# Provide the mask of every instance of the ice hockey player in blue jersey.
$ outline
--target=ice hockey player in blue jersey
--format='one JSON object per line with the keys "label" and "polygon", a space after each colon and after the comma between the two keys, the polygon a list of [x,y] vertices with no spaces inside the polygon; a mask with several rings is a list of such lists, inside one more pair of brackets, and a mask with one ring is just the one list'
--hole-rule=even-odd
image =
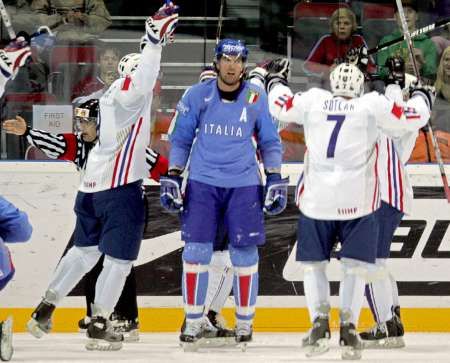
{"label": "ice hockey player in blue jersey", "polygon": [[[4,198],[0,196],[0,290],[3,290],[12,278],[14,276],[15,270],[11,257],[11,255],[6,243],[14,243],[25,242],[30,239],[32,232],[32,227],[25,212],[21,211]],[[8,317],[6,320],[0,323],[0,359],[3,361],[9,361],[12,357],[13,352],[12,341],[12,318]]]}
{"label": "ice hockey player in blue jersey", "polygon": [[[258,246],[265,243],[263,210],[269,214],[279,214],[286,206],[288,179],[281,179],[281,145],[277,130],[268,110],[267,97],[262,89],[243,80],[248,51],[242,40],[224,39],[216,46],[215,61],[218,77],[193,86],[185,94],[177,106],[176,120],[172,125],[170,139],[172,146],[169,159],[169,177],[161,179],[161,204],[170,211],[181,212],[182,238],[186,243],[183,253],[183,266],[182,287],[186,318],[186,325],[179,339],[187,349],[195,348],[197,342],[202,336],[202,320],[208,281],[208,270],[213,250],[218,223],[223,220],[228,232],[230,257],[235,271],[233,286],[236,305],[236,342],[246,342],[252,339],[252,327],[258,288]],[[267,179],[265,189],[262,185],[258,163],[255,154],[256,145],[260,151]],[[181,192],[182,174],[189,160],[189,173],[184,197]]]}

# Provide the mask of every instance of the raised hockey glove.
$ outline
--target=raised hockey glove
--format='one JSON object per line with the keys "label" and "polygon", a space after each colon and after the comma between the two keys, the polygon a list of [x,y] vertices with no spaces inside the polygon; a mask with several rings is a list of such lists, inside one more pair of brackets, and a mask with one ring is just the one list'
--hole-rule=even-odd
{"label": "raised hockey glove", "polygon": [[369,61],[368,51],[366,46],[362,45],[362,46],[349,49],[347,53],[345,58],[346,62],[347,62],[356,66],[364,73],[366,72]]}
{"label": "raised hockey glove", "polygon": [[432,110],[433,105],[436,98],[436,92],[434,87],[433,86],[423,85],[418,85],[416,86],[411,88],[410,91],[410,97],[421,96],[425,101],[430,111]]}
{"label": "raised hockey glove", "polygon": [[16,76],[20,68],[24,65],[31,55],[31,50],[24,36],[19,36],[13,41],[4,49],[0,50],[0,72],[2,76],[8,79],[10,78],[14,79]]}
{"label": "raised hockey glove", "polygon": [[177,213],[181,211],[183,206],[183,199],[181,191],[182,180],[183,180],[181,176],[168,175],[160,178],[160,200],[162,207],[171,213]]}
{"label": "raised hockey glove", "polygon": [[173,34],[177,25],[178,21],[178,13],[179,7],[175,5],[171,2],[168,2],[161,7],[155,14],[147,19],[145,24],[146,30],[146,38],[154,44],[165,46],[168,43],[173,41]]}
{"label": "raised hockey glove", "polygon": [[388,70],[388,74],[385,81],[386,85],[393,84],[398,84],[402,90],[405,86],[405,63],[402,57],[390,57],[385,61],[385,66]]}
{"label": "raised hockey glove", "polygon": [[268,215],[275,215],[279,214],[286,208],[287,202],[287,195],[288,191],[289,177],[285,178],[281,178],[281,174],[279,173],[267,174],[265,190],[265,197],[263,211]]}
{"label": "raised hockey glove", "polygon": [[289,72],[290,64],[289,60],[286,58],[278,58],[268,63],[266,68],[268,73],[265,77],[266,90],[268,94],[272,88],[276,84],[281,83],[287,86],[287,81]]}
{"label": "raised hockey glove", "polygon": [[267,74],[268,73],[266,69],[261,66],[258,66],[254,68],[248,73],[248,80],[252,81],[252,83],[255,83],[265,88],[265,78]]}

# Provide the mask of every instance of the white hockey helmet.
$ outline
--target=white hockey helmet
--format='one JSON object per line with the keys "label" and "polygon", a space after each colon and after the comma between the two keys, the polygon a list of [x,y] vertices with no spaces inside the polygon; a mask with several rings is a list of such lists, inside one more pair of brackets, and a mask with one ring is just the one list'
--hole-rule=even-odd
{"label": "white hockey helmet", "polygon": [[359,70],[357,66],[347,63],[341,63],[331,72],[330,77],[330,84],[332,92],[335,96],[341,96],[353,98],[361,96],[364,92],[364,77],[363,73]]}
{"label": "white hockey helmet", "polygon": [[129,76],[136,70],[141,58],[141,54],[139,53],[131,53],[126,55],[119,61],[118,66],[118,72],[120,76],[121,77],[125,77]]}

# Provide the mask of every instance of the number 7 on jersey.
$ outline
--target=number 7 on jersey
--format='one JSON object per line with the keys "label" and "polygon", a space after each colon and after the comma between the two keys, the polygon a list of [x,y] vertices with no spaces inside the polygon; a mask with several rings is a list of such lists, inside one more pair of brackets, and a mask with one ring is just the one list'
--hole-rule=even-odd
{"label": "number 7 on jersey", "polygon": [[345,115],[328,115],[327,120],[328,121],[332,121],[336,122],[336,124],[331,134],[327,150],[327,158],[334,158],[335,154],[335,151],[338,135],[345,119]]}

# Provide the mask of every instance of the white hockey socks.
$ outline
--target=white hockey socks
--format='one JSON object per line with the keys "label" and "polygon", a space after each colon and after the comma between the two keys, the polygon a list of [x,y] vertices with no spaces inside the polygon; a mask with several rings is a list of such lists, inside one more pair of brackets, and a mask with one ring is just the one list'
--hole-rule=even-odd
{"label": "white hockey socks", "polygon": [[105,257],[102,270],[97,280],[95,292],[95,297],[94,304],[100,311],[104,311],[107,316],[102,316],[107,319],[114,309],[122,292],[127,277],[131,270],[133,261],[129,260],[124,260],[111,257],[112,256],[105,255]]}
{"label": "white hockey socks", "polygon": [[340,286],[339,297],[340,295],[340,306],[341,312],[348,312],[346,315],[347,322],[350,322],[357,326],[364,297],[364,292],[368,270],[371,264],[361,261],[348,258],[341,258],[341,264],[343,272],[343,277]]}
{"label": "white hockey socks", "polygon": [[51,304],[58,305],[59,301],[63,298],[70,292],[86,273],[90,271],[98,261],[102,254],[98,249],[98,246],[82,247],[73,246],[60,261],[53,275],[53,278],[49,285],[48,290],[52,290],[55,294],[55,301],[51,301]]}
{"label": "white hockey socks", "polygon": [[219,313],[225,304],[226,300],[229,296],[233,285],[233,269],[228,250],[224,251],[217,251],[213,253],[210,264],[208,286],[205,304],[205,312],[212,310]]}
{"label": "white hockey socks", "polygon": [[374,317],[377,323],[382,323],[391,319],[392,317],[393,296],[391,280],[386,265],[386,259],[376,259],[375,268],[370,270],[368,277],[368,283],[366,286],[366,297]]}
{"label": "white hockey socks", "polygon": [[318,315],[324,314],[326,305],[329,311],[330,289],[329,282],[326,273],[326,268],[329,261],[322,261],[320,262],[302,262],[302,264],[304,275],[304,291],[311,322],[315,320]]}

